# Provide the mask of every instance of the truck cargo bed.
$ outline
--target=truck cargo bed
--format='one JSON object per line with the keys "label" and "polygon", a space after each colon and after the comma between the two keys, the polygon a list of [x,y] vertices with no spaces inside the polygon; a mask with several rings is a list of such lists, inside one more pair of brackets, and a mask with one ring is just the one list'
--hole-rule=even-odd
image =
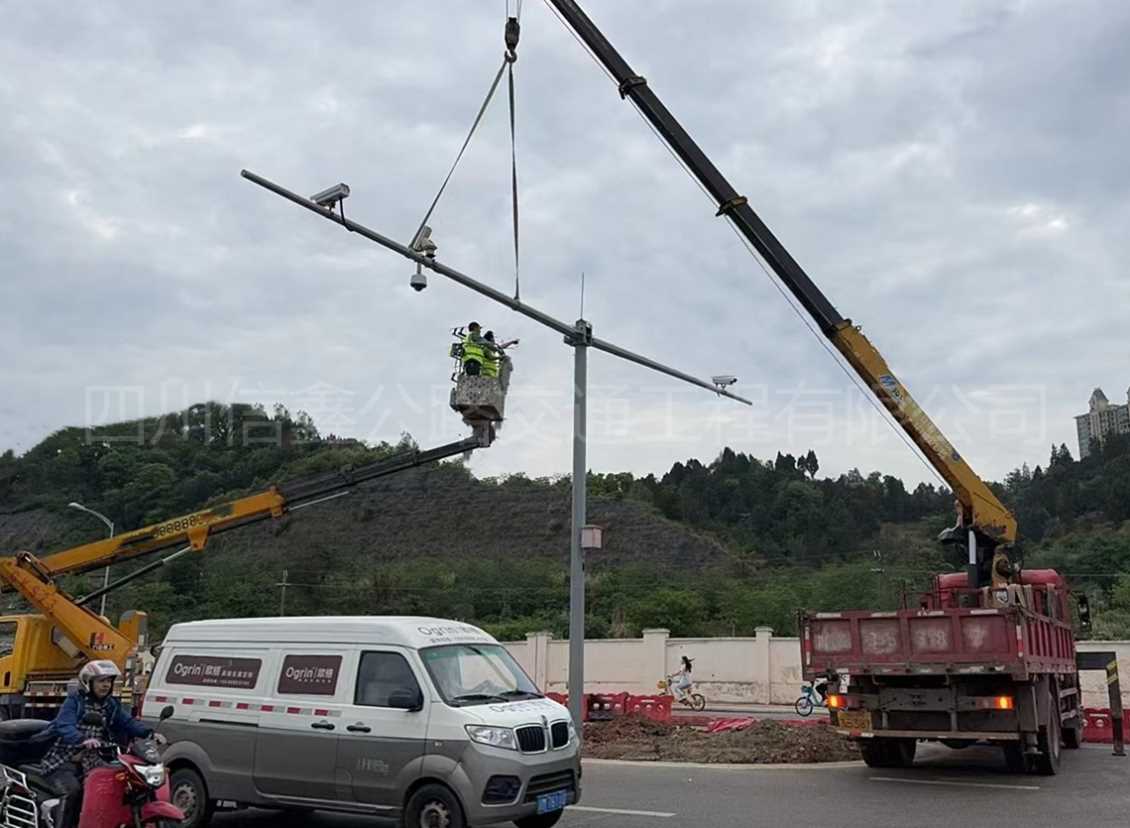
{"label": "truck cargo bed", "polygon": [[1075,672],[1073,633],[1069,624],[1016,607],[998,609],[956,608],[878,612],[864,610],[809,613],[801,616],[804,677],[810,681],[831,669],[841,674],[901,675],[999,673],[1021,681],[1045,673],[1071,673]]}

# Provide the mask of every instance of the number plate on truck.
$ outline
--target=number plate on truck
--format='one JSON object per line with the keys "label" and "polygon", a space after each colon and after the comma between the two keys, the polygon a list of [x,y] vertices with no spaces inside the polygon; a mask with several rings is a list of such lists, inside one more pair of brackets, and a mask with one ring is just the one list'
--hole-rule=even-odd
{"label": "number plate on truck", "polygon": [[864,710],[841,710],[837,712],[837,727],[857,731],[868,731],[872,729],[872,719],[870,711]]}
{"label": "number plate on truck", "polygon": [[569,792],[566,790],[563,790],[537,796],[537,814],[544,814],[559,811],[565,808],[568,803]]}

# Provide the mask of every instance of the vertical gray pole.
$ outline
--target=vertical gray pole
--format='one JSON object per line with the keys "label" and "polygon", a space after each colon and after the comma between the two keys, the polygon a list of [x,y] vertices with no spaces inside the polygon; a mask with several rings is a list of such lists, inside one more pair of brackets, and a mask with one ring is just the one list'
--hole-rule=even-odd
{"label": "vertical gray pole", "polygon": [[580,736],[584,698],[584,656],[585,588],[583,550],[581,545],[582,529],[586,521],[586,487],[587,483],[586,436],[587,350],[592,330],[582,319],[576,322],[577,331],[572,342],[575,357],[574,378],[574,417],[572,503],[572,530],[570,556],[570,603],[568,688],[570,713]]}
{"label": "vertical gray pole", "polygon": [[282,582],[280,585],[281,589],[280,606],[280,616],[286,616],[286,592],[288,584],[288,569],[283,570]]}

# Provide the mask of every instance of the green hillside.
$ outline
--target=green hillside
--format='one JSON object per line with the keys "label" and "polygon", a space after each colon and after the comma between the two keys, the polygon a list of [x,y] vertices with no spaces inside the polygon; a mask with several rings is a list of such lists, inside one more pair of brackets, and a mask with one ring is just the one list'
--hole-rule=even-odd
{"label": "green hillside", "polygon": [[[606,526],[605,549],[588,561],[589,635],[632,635],[646,627],[665,626],[678,635],[749,634],[763,623],[789,633],[796,608],[896,607],[905,593],[927,588],[931,573],[963,564],[932,541],[953,515],[947,491],[923,484],[908,492],[901,480],[875,472],[821,479],[815,452],[763,461],[726,448],[712,462],[681,461],[660,477],[589,473],[590,521]],[[207,548],[114,593],[109,614],[133,607],[149,610],[159,631],[176,620],[237,615],[355,613],[426,613],[475,621],[510,639],[539,628],[565,633],[568,588],[570,479],[477,479],[458,461],[388,477],[347,497],[214,539]],[[0,455],[0,550],[45,553],[99,537],[99,522],[65,506],[75,500],[107,514],[123,532],[294,477],[374,460],[399,448],[322,436],[306,415],[208,403],[160,418],[87,431],[66,428],[22,456]],[[1021,467],[997,488],[1020,517],[1026,565],[1059,565],[1093,596],[1097,635],[1130,635],[1130,580],[1119,580],[1130,561],[1130,530],[1124,523],[1130,503],[1130,453],[1114,440],[1085,462],[1074,462],[1064,446],[1053,450],[1047,469]],[[76,594],[97,585],[100,572],[67,581]],[[16,610],[19,596],[2,596]],[[119,576],[137,564],[116,567]]]}

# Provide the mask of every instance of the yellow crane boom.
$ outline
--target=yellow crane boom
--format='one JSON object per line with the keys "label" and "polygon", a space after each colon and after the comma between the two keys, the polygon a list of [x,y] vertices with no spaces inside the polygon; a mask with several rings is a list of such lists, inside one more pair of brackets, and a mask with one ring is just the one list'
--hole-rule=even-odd
{"label": "yellow crane boom", "polygon": [[757,252],[891,414],[953,490],[961,506],[961,525],[967,532],[970,586],[1008,576],[1005,549],[1016,541],[1017,520],[928,417],[889,368],[881,354],[852,322],[842,316],[754,211],[746,198],[738,193],[655,94],[644,78],[636,74],[575,0],[548,0],[564,21],[617,82],[621,97],[631,101],[718,205],[717,216],[726,216]]}
{"label": "yellow crane boom", "polygon": [[[27,551],[0,558],[0,580],[20,593],[66,639],[54,641],[60,646],[69,643],[79,657],[112,659],[124,669],[146,621],[143,613],[128,612],[118,628],[86,607],[95,599],[189,552],[203,550],[211,538],[224,532],[269,519],[343,495],[359,484],[490,445],[493,431],[479,429],[476,436],[424,451],[413,449],[367,464],[269,486],[267,490],[162,522],[37,558]],[[178,551],[144,567],[87,596],[76,599],[62,590],[56,580],[61,576],[92,571],[170,549]],[[7,685],[20,686],[19,675],[37,672],[35,664],[21,663],[14,672],[4,661],[15,658],[15,654],[0,658],[0,675],[7,673]],[[59,666],[56,658],[50,666]]]}

